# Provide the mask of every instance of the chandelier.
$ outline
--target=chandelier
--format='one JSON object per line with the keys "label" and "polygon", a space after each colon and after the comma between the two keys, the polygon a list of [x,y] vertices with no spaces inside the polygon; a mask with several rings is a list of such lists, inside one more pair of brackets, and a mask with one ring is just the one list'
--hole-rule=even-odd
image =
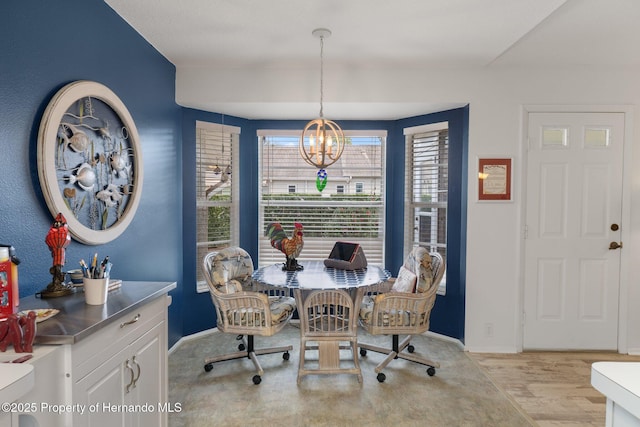
{"label": "chandelier", "polygon": [[343,131],[335,122],[325,119],[323,115],[323,54],[324,38],[331,36],[331,31],[323,28],[313,30],[312,35],[320,39],[320,112],[319,117],[307,123],[302,132],[299,144],[299,151],[302,158],[310,165],[319,169],[317,173],[316,184],[317,189],[321,192],[325,188],[327,181],[327,174],[324,168],[328,167],[337,161],[342,154],[344,148],[345,140]]}

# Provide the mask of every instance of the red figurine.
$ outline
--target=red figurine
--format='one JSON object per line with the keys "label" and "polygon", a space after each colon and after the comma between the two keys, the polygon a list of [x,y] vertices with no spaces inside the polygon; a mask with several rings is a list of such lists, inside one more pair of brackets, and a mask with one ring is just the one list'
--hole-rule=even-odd
{"label": "red figurine", "polygon": [[33,343],[35,338],[37,326],[36,325],[36,315],[35,311],[30,311],[25,315],[11,314],[8,319],[0,323],[0,352],[5,352],[12,343],[16,353],[21,353],[25,352],[29,353],[33,353]]}
{"label": "red figurine", "polygon": [[71,240],[68,232],[68,228],[66,220],[62,213],[58,213],[53,224],[48,233],[45,239],[45,241],[51,251],[53,259],[53,266],[58,266],[62,267],[65,263],[65,249],[69,244]]}
{"label": "red figurine", "polygon": [[72,293],[72,288],[64,284],[64,279],[65,273],[61,271],[65,263],[65,248],[69,245],[71,238],[69,234],[66,220],[62,213],[58,213],[45,239],[45,241],[51,252],[53,259],[53,264],[50,269],[53,279],[46,289],[40,292],[40,296],[44,298],[68,295]]}

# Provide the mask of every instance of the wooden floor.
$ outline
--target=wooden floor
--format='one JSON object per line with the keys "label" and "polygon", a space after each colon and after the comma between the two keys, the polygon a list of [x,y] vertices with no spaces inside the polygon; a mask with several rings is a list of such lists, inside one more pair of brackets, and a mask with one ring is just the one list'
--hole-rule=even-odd
{"label": "wooden floor", "polygon": [[496,385],[509,395],[518,406],[538,425],[542,427],[558,426],[567,427],[571,426],[582,427],[588,426],[601,427],[605,425],[605,397],[591,386],[591,363],[598,361],[640,361],[640,356],[631,356],[605,352],[526,352],[515,354],[497,354],[469,353],[470,357],[478,363],[485,370]]}

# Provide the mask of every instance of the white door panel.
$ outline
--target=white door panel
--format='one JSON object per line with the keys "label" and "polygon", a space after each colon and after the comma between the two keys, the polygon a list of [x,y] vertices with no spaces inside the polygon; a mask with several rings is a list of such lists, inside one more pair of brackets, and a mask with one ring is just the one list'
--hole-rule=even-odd
{"label": "white door panel", "polygon": [[612,223],[620,226],[622,207],[622,178],[624,115],[620,113],[529,113],[529,137],[526,220],[524,306],[525,314],[523,345],[524,349],[565,349],[616,350],[618,340],[618,308],[620,249],[609,250],[610,241],[620,241],[620,229],[612,230]]}

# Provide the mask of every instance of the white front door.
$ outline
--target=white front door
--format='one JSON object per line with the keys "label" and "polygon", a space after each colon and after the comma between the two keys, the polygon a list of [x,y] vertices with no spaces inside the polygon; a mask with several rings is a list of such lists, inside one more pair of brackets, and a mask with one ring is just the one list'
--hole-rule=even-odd
{"label": "white front door", "polygon": [[609,249],[620,242],[622,206],[624,113],[536,113],[528,114],[528,141],[527,188],[525,237],[525,268],[523,349],[537,349],[616,350],[618,341],[618,320],[620,257],[621,248]]}

